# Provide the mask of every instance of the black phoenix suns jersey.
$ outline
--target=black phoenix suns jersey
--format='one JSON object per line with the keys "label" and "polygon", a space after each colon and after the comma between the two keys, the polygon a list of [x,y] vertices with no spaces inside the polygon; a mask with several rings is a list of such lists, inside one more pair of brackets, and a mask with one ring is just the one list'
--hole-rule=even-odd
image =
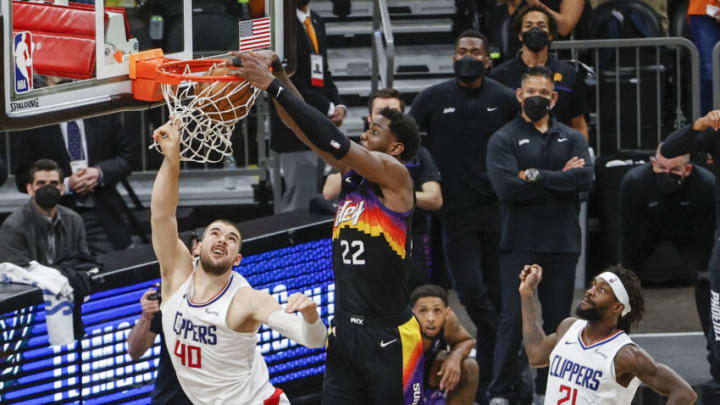
{"label": "black phoenix suns jersey", "polygon": [[398,314],[407,308],[409,297],[407,286],[407,276],[409,257],[411,249],[410,226],[412,210],[405,212],[396,212],[386,208],[379,198],[380,190],[376,184],[370,182],[352,170],[343,176],[342,186],[333,228],[332,243],[333,264],[336,286],[337,308],[348,314],[379,317]]}

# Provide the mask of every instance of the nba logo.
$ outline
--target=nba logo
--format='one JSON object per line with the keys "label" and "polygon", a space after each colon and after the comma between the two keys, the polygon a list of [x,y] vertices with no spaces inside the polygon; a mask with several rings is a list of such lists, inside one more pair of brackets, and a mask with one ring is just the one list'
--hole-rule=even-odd
{"label": "nba logo", "polygon": [[14,39],[15,76],[15,89],[16,93],[24,93],[32,90],[33,84],[33,63],[32,54],[34,46],[32,42],[31,32],[23,32],[15,34]]}

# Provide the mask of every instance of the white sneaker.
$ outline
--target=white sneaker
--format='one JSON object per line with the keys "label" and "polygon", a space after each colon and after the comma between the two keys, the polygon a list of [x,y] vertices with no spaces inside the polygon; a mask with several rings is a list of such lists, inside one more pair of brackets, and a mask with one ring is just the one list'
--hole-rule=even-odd
{"label": "white sneaker", "polygon": [[533,405],[544,405],[545,399],[545,395],[534,394],[533,397]]}
{"label": "white sneaker", "polygon": [[495,397],[490,400],[489,405],[509,405],[510,403],[508,399],[500,397]]}

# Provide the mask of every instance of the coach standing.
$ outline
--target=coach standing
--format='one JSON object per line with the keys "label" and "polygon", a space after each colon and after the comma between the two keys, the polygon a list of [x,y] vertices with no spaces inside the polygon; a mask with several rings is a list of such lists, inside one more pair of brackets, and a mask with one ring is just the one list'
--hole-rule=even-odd
{"label": "coach standing", "polygon": [[507,404],[511,396],[511,385],[517,373],[517,356],[522,336],[521,313],[517,272],[528,262],[544,267],[543,284],[538,291],[542,307],[543,328],[547,334],[552,333],[563,319],[569,315],[573,293],[576,265],[581,248],[581,237],[579,221],[579,192],[591,190],[593,170],[588,154],[588,145],[581,133],[560,123],[548,114],[559,97],[554,90],[553,73],[547,67],[537,66],[529,69],[523,76],[521,86],[516,95],[522,106],[522,113],[490,137],[487,155],[488,174],[500,200],[502,231],[501,239],[500,276],[502,307],[493,364],[493,379],[489,388],[491,404]]}
{"label": "coach standing", "polygon": [[[485,77],[485,72],[490,63],[487,41],[483,35],[474,31],[465,31],[456,38],[454,61],[455,78],[425,89],[415,99],[410,113],[421,128],[426,130],[430,141],[430,151],[442,175],[443,208],[441,215],[445,253],[454,288],[477,329],[477,361],[480,367],[479,393],[484,395],[489,381],[500,300],[498,284],[499,229],[497,197],[488,178],[485,159],[487,144],[492,134],[512,119],[517,113],[519,106],[512,91],[494,80]],[[479,404],[484,402],[482,398],[478,398]]]}

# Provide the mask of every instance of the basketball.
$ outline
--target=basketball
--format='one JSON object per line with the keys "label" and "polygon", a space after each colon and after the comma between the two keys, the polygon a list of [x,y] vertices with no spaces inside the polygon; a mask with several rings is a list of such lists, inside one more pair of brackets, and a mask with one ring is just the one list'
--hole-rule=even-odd
{"label": "basketball", "polygon": [[[227,123],[231,123],[245,116],[250,106],[246,106],[253,93],[253,88],[243,80],[226,82],[222,81],[210,82],[200,82],[195,85],[194,91],[195,97],[198,97],[198,108],[204,112],[210,119]],[[231,69],[227,67],[214,67],[206,72],[205,76],[226,76]]]}

